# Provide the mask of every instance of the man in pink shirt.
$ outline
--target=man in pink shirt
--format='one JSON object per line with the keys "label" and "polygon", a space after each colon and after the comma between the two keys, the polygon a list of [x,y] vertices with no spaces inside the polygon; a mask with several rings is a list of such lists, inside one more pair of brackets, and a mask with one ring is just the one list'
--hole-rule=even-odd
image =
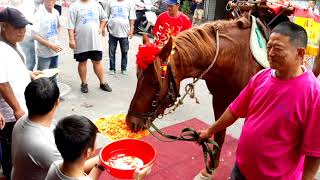
{"label": "man in pink shirt", "polygon": [[[316,78],[311,72],[301,65],[303,60],[307,43],[307,33],[302,27],[291,22],[285,22],[280,24],[273,29],[267,45],[268,49],[268,58],[271,69],[262,70],[253,77],[245,88],[235,100],[229,106],[221,117],[206,130],[201,131],[200,140],[201,141],[210,137],[215,133],[224,129],[231,125],[239,118],[245,118],[245,122],[243,126],[237,149],[235,166],[231,174],[231,179],[236,180],[302,180],[313,180],[320,163],[320,85]],[[210,179],[210,177],[206,172],[199,174]]]}

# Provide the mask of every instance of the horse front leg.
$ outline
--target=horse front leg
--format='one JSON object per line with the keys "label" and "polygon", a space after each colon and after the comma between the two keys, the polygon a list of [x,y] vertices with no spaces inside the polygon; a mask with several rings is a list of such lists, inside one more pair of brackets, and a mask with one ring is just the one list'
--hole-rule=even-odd
{"label": "horse front leg", "polygon": [[[220,155],[223,143],[224,143],[226,133],[226,129],[223,130],[218,132],[214,134],[214,141],[216,141],[220,148],[217,152],[215,156],[215,167],[213,168],[217,168],[219,166],[220,160]],[[229,105],[224,103],[226,102],[220,100],[220,98],[215,96],[213,100],[213,108],[215,116],[215,121],[217,121],[221,116],[227,107]]]}

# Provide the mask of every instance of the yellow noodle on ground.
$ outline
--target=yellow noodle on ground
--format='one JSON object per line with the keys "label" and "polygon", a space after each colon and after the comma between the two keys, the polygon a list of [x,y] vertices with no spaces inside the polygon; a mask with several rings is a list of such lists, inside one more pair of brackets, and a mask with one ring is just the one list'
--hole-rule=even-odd
{"label": "yellow noodle on ground", "polygon": [[125,120],[126,116],[125,114],[115,114],[117,115],[108,116],[103,118],[99,118],[99,119],[95,121],[95,124],[101,133],[108,137],[111,140],[118,140],[126,138],[130,138],[137,139],[147,136],[149,134],[148,130],[146,130],[140,131],[136,133],[132,132],[126,124]]}

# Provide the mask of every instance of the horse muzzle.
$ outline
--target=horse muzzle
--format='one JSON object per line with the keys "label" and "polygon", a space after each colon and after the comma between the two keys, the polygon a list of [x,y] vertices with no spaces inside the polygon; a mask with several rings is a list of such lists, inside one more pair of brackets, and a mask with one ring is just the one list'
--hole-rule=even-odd
{"label": "horse muzzle", "polygon": [[129,113],[126,117],[126,123],[128,127],[129,127],[131,131],[136,132],[140,131],[146,128],[147,128],[147,124],[143,118],[137,117],[133,115],[132,115]]}

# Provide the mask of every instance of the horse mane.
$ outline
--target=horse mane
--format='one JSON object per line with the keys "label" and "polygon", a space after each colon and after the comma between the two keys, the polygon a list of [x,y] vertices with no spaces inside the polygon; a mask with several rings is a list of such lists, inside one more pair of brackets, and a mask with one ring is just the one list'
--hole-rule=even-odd
{"label": "horse mane", "polygon": [[[229,28],[233,28],[244,29],[251,28],[251,19],[249,13],[244,13],[243,16],[238,19],[232,20],[220,20],[207,23],[200,26],[189,29],[179,33],[176,37],[172,37],[174,44],[174,60],[169,61],[174,70],[177,63],[181,66],[193,66],[192,56],[198,55],[197,66],[208,67],[208,57],[213,59],[216,46],[216,40],[215,36],[216,34],[216,30],[220,30],[219,31],[220,38],[223,37],[229,40],[235,44],[238,44],[236,40],[228,35]],[[161,77],[161,58],[157,57],[154,62],[154,66],[161,86],[162,82]],[[166,43],[162,49],[163,50],[168,50],[168,46],[173,44]]]}
{"label": "horse mane", "polygon": [[[234,42],[236,41],[229,36],[228,35],[228,29],[233,28],[246,29],[251,27],[250,13],[245,13],[241,18],[234,20],[220,20],[206,23],[201,26],[195,27],[188,30],[182,32],[178,34],[176,38],[174,38],[175,46],[175,52],[179,58],[175,58],[175,60],[179,61],[179,64],[188,66],[192,65],[192,58],[195,54],[198,54],[198,59],[197,63],[206,62],[208,58],[214,58],[214,51],[216,48],[216,30],[219,30],[220,37],[224,37]],[[202,65],[207,66],[207,63]]]}

